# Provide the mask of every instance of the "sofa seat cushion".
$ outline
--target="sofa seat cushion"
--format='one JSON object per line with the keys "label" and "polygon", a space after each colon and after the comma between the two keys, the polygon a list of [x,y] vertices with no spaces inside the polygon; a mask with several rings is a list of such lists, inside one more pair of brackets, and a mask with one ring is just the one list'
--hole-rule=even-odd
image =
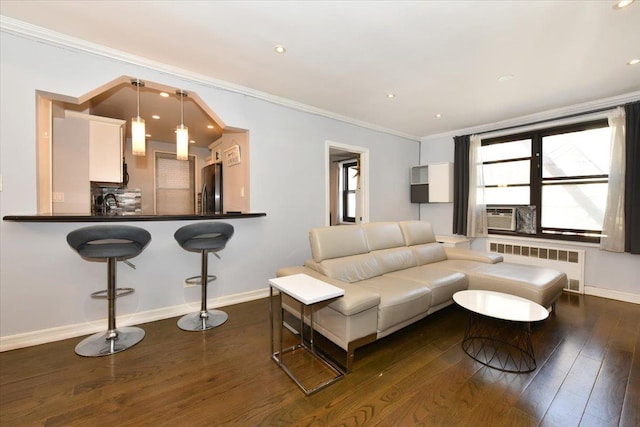
{"label": "sofa seat cushion", "polygon": [[537,303],[546,308],[550,307],[561,294],[563,289],[567,286],[567,275],[561,271],[540,267],[516,264],[503,262],[495,264],[483,264],[466,272],[469,282],[469,289],[477,289],[501,292],[522,297]]}
{"label": "sofa seat cushion", "polygon": [[436,265],[423,265],[423,266],[407,269],[386,274],[385,276],[394,279],[412,280],[423,284],[431,290],[432,296],[432,306],[439,305],[452,300],[453,294],[456,292],[467,289],[468,285],[467,277],[462,273],[443,268]]}
{"label": "sofa seat cushion", "polygon": [[431,291],[425,284],[411,280],[388,277],[385,275],[358,282],[357,285],[372,292],[377,293],[380,297],[380,303],[378,307],[378,323],[377,325],[378,333],[421,314],[426,314],[431,304],[432,296]]}

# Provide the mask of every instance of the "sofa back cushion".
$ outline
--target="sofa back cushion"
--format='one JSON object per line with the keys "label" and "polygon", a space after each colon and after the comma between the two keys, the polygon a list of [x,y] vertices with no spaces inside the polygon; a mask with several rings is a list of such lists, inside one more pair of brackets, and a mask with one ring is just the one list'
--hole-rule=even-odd
{"label": "sofa back cushion", "polygon": [[406,246],[410,246],[431,243],[435,243],[435,236],[430,223],[425,221],[401,221],[399,224],[403,234]]}
{"label": "sofa back cushion", "polygon": [[382,274],[388,273],[417,266],[414,254],[411,249],[404,246],[401,247],[398,247],[375,251],[371,252],[371,253],[376,259]]}
{"label": "sofa back cushion", "polygon": [[442,245],[438,243],[427,243],[429,244],[415,245],[410,247],[414,257],[417,265],[419,266],[447,260],[447,255]]}
{"label": "sofa back cushion", "polygon": [[399,225],[397,222],[376,222],[363,224],[362,227],[366,237],[369,250],[372,251],[380,250],[405,246],[405,241]]}
{"label": "sofa back cushion", "polygon": [[330,259],[368,253],[369,251],[365,234],[361,226],[357,225],[346,225],[344,226],[338,226],[314,228],[310,231],[309,236],[313,260],[317,263]]}
{"label": "sofa back cushion", "polygon": [[370,253],[354,255],[337,258],[326,259],[319,263],[321,273],[329,277],[351,283],[356,282],[378,276],[382,274],[379,262],[374,255]]}

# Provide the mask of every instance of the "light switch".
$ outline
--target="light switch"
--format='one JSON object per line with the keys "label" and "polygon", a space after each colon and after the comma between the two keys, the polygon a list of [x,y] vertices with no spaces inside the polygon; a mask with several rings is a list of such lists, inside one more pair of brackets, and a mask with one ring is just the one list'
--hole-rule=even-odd
{"label": "light switch", "polygon": [[60,203],[64,202],[64,193],[62,192],[52,192],[52,201],[55,203]]}

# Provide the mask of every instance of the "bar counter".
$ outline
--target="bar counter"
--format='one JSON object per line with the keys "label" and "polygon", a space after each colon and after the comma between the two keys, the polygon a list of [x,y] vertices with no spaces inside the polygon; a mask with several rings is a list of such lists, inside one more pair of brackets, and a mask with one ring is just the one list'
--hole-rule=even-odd
{"label": "bar counter", "polygon": [[201,220],[235,219],[252,218],[266,216],[267,213],[257,212],[255,213],[236,213],[214,214],[130,214],[99,215],[83,214],[45,214],[23,215],[7,215],[2,218],[6,221],[29,222],[47,222],[58,223],[63,222],[67,223],[74,222],[121,222],[144,221],[168,221]]}

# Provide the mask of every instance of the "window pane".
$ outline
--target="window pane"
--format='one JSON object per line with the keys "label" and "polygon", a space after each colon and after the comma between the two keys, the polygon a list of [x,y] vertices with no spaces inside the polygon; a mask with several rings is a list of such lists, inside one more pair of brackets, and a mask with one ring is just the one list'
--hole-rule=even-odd
{"label": "window pane", "polygon": [[347,171],[348,178],[347,189],[350,190],[356,190],[357,188],[357,181],[358,179],[357,174],[358,172],[355,166],[353,167],[349,167]]}
{"label": "window pane", "polygon": [[528,205],[530,198],[530,190],[529,186],[520,186],[518,187],[507,187],[485,188],[485,201],[487,205]]}
{"label": "window pane", "polygon": [[525,160],[523,161],[508,162],[483,165],[484,185],[490,185],[519,184],[528,184],[530,179],[530,160]]}
{"label": "window pane", "polygon": [[609,127],[547,136],[542,138],[543,158],[543,178],[555,177],[589,175],[609,175],[609,166],[611,131]]}
{"label": "window pane", "polygon": [[607,192],[607,183],[601,184],[583,184],[549,185],[543,186],[542,193],[542,212],[541,223],[542,227],[594,230],[601,230],[606,202]]}
{"label": "window pane", "polygon": [[531,139],[525,139],[527,140],[522,140],[503,143],[499,143],[483,146],[482,146],[481,151],[482,161],[487,162],[499,160],[503,160],[517,158],[531,157]]}
{"label": "window pane", "polygon": [[355,193],[348,193],[347,196],[347,212],[346,212],[348,217],[355,217],[356,213],[355,211],[356,205],[356,197]]}

